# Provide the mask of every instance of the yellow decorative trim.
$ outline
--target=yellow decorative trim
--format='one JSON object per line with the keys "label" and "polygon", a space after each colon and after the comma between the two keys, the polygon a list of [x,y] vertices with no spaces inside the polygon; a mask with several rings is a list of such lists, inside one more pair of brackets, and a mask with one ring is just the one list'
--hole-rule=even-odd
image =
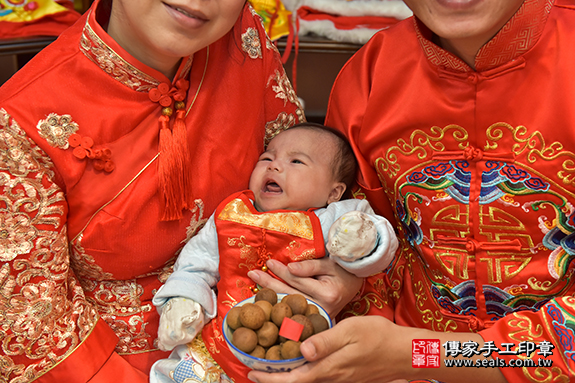
{"label": "yellow decorative trim", "polygon": [[311,222],[308,216],[302,212],[269,213],[253,214],[241,199],[235,199],[227,204],[217,218],[221,220],[239,223],[244,225],[266,229],[289,234],[302,238],[310,240],[314,239],[313,231]]}

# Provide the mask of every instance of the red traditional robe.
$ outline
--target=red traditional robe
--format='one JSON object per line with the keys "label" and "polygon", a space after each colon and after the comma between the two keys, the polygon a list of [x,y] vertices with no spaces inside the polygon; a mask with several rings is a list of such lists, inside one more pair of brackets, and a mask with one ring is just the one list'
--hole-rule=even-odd
{"label": "red traditional robe", "polygon": [[[570,381],[575,375],[575,300],[574,296],[575,212],[575,4],[565,0],[526,0],[510,21],[476,54],[475,69],[433,43],[431,32],[416,19],[408,19],[377,35],[348,62],[337,78],[331,96],[326,124],[342,130],[350,139],[359,158],[361,173],[359,196],[365,195],[380,213],[394,219],[404,245],[394,263],[384,274],[370,278],[362,297],[348,306],[343,316],[373,314],[385,315],[399,324],[441,331],[477,332],[504,351],[508,342],[516,352],[521,342],[531,342],[539,347],[533,354],[491,354],[505,360],[524,358],[553,360],[552,367],[500,368],[509,382]],[[542,350],[549,342],[555,347],[550,356]]]}
{"label": "red traditional robe", "polygon": [[273,258],[285,264],[292,262],[325,257],[325,248],[320,221],[317,215],[311,211],[286,211],[258,212],[250,201],[253,197],[253,192],[242,192],[231,195],[216,209],[215,222],[218,235],[219,265],[220,280],[217,285],[217,316],[203,328],[202,337],[213,358],[234,381],[248,383],[247,374],[250,370],[231,353],[221,332],[223,319],[231,307],[254,294],[255,283],[246,275],[249,270],[265,268],[265,261]]}
{"label": "red traditional robe", "polygon": [[150,298],[167,278],[179,249],[203,224],[221,200],[234,191],[247,188],[250,172],[268,140],[276,133],[304,119],[300,105],[281,64],[277,50],[266,36],[259,19],[248,4],[231,32],[215,43],[183,60],[174,80],[189,79],[190,87],[184,98],[187,112],[185,123],[190,155],[191,194],[196,204],[178,220],[160,221],[164,205],[158,187],[159,134],[162,106],[149,97],[150,89],[175,88],[170,78],[136,60],[111,39],[101,26],[106,24],[110,13],[97,1],[86,15],[37,56],[0,89],[0,274],[1,368],[0,380],[25,382],[37,379],[42,382],[145,381],[152,362],[168,354],[159,351],[155,344],[158,316]]}

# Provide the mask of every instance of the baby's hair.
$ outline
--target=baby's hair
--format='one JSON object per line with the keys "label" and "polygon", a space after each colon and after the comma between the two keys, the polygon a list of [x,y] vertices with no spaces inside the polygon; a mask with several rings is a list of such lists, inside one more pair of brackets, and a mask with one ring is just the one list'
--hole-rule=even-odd
{"label": "baby's hair", "polygon": [[334,159],[333,166],[333,174],[336,181],[343,182],[346,186],[346,193],[343,195],[349,198],[351,189],[355,182],[357,170],[358,167],[356,158],[346,136],[341,132],[333,128],[313,122],[302,122],[291,127],[288,129],[293,129],[297,128],[302,129],[307,129],[319,132],[327,133],[335,136],[337,144],[337,152]]}

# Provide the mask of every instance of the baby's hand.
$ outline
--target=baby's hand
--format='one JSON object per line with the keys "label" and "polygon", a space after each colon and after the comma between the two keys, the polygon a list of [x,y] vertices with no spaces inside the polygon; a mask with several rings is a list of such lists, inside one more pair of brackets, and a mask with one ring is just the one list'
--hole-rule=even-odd
{"label": "baby's hand", "polygon": [[172,298],[161,307],[161,312],[158,333],[158,346],[162,351],[171,351],[175,346],[188,343],[193,340],[204,324],[204,315],[201,305],[191,299],[181,298]]}
{"label": "baby's hand", "polygon": [[356,211],[352,211],[341,216],[331,227],[328,234],[327,249],[331,257],[338,257],[347,262],[351,262],[368,255],[373,251],[377,244],[378,234],[374,224],[366,213]]}

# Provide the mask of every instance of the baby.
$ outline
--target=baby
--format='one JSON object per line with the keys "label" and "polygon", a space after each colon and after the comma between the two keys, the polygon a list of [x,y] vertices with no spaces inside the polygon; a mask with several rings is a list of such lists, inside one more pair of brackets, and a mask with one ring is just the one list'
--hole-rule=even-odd
{"label": "baby", "polygon": [[202,370],[206,375],[215,363],[202,350],[207,349],[225,372],[237,382],[246,380],[247,369],[230,353],[221,334],[221,323],[226,314],[233,305],[257,292],[257,286],[247,276],[248,271],[257,268],[267,271],[265,264],[268,259],[275,259],[285,263],[328,256],[346,270],[360,277],[365,277],[384,270],[392,260],[398,245],[393,228],[385,218],[375,215],[367,201],[354,199],[339,201],[354,181],[357,164],[350,146],[339,133],[321,125],[304,123],[282,132],[273,138],[255,166],[249,182],[249,190],[233,194],[219,205],[202,230],[185,245],[175,265],[173,273],[159,290],[153,300],[161,314],[158,335],[159,349],[169,350],[192,341],[199,332],[206,347],[180,347],[168,359],[157,362],[152,369],[151,382],[169,382],[168,375],[178,382],[178,371]]}

